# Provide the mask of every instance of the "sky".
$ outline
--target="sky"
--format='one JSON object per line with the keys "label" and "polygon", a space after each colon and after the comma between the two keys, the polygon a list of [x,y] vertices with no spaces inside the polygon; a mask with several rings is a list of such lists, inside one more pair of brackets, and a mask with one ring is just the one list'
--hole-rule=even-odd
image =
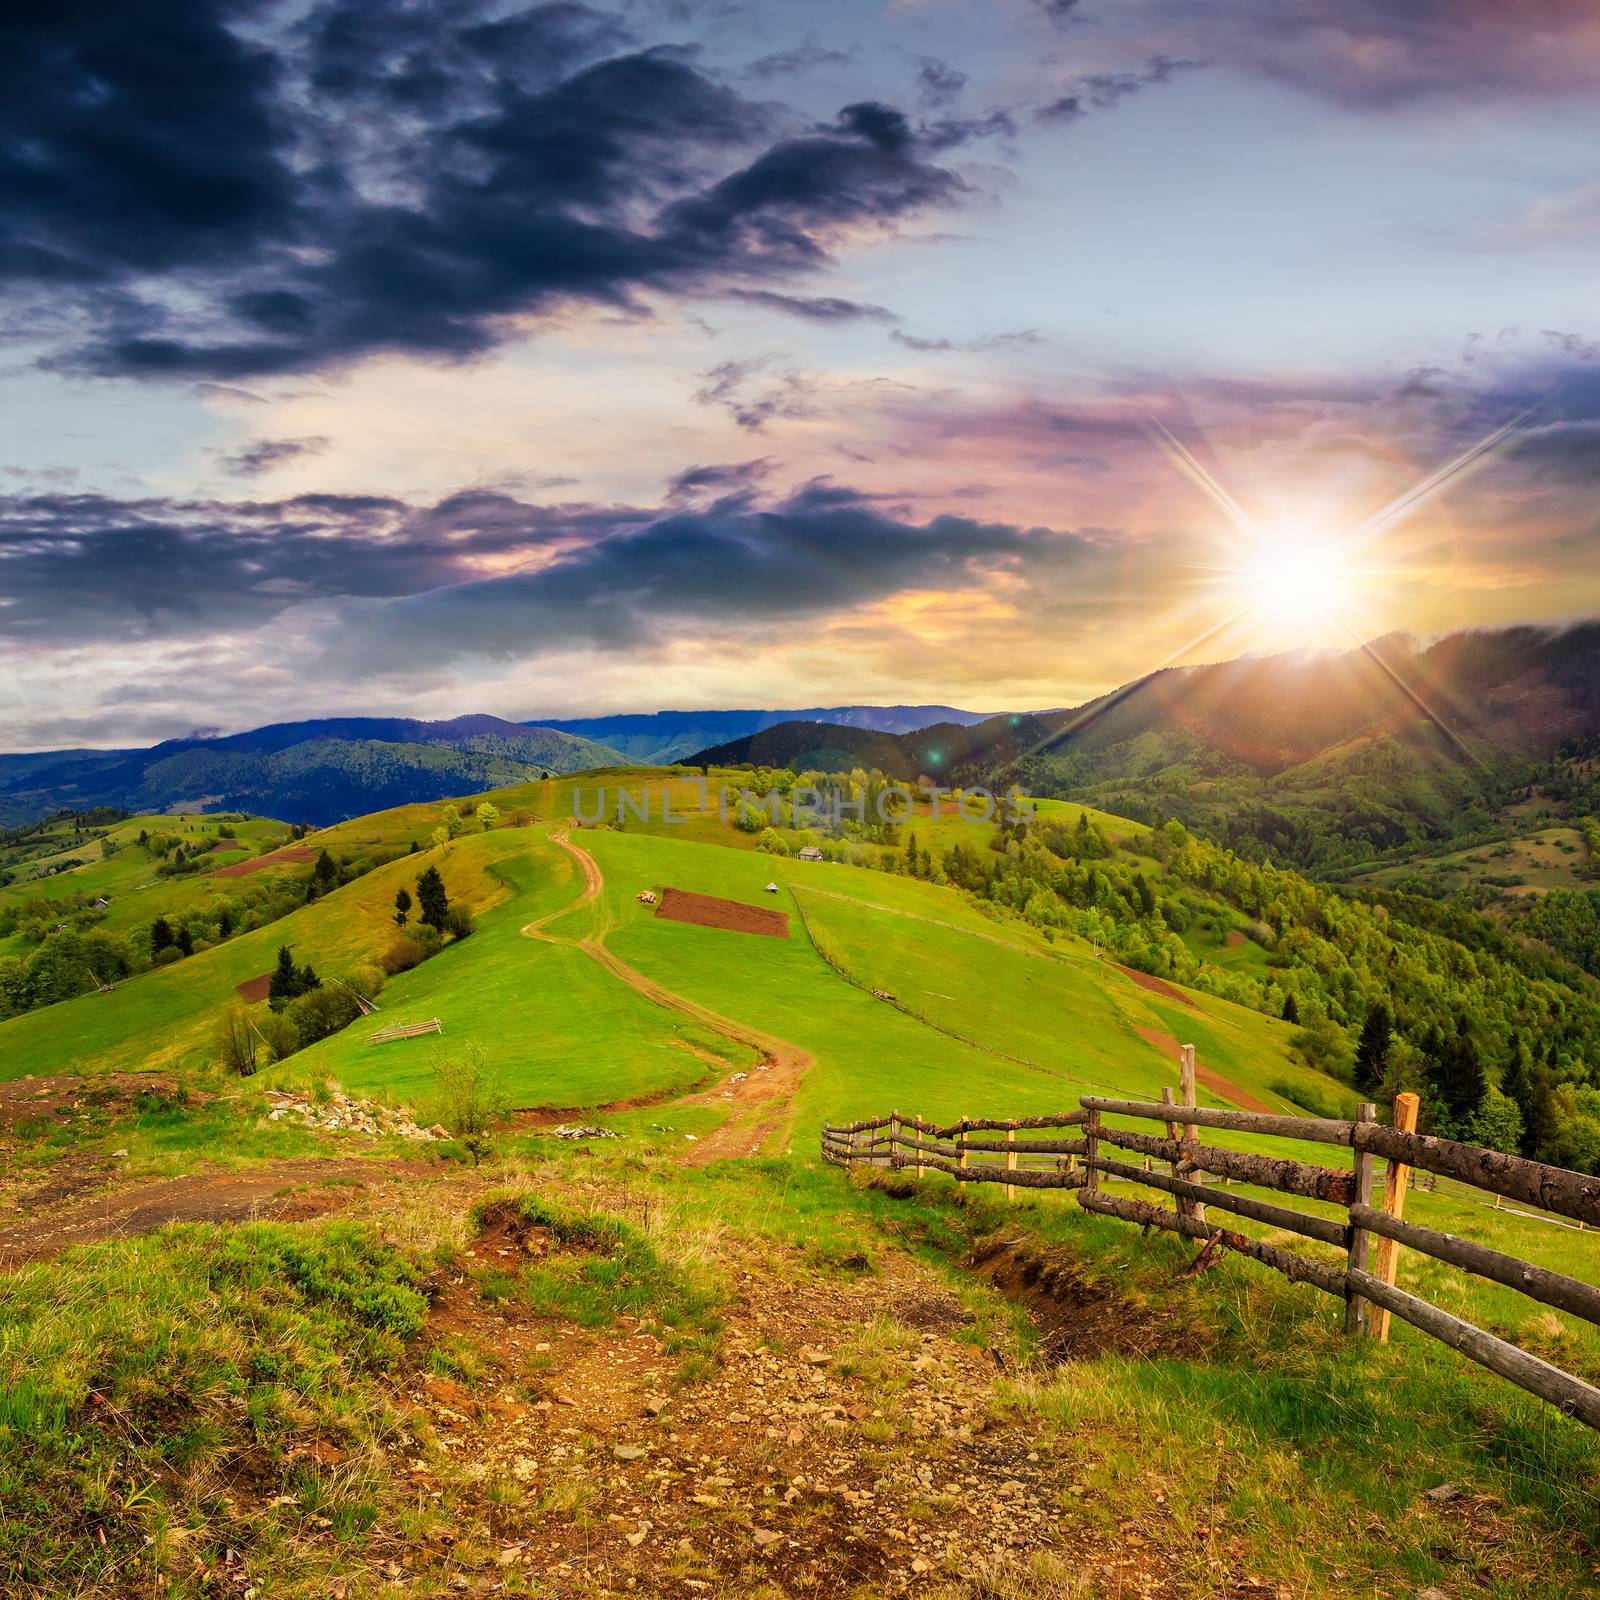
{"label": "sky", "polygon": [[942,702],[984,711],[1071,706],[1166,663],[1600,613],[1600,169],[1600,8],[1580,0],[650,0],[612,6],[447,0],[84,0],[53,7],[24,0],[0,14],[0,749],[115,746],[330,714],[573,716],[671,708]]}

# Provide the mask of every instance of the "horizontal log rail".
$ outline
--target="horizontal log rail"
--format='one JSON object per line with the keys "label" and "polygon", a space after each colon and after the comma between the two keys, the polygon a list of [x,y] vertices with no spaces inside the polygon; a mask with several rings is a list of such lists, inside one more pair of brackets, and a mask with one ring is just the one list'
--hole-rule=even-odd
{"label": "horizontal log rail", "polygon": [[1540,1396],[1589,1426],[1600,1430],[1600,1390],[1499,1338],[1365,1272],[1350,1271],[1352,1287],[1369,1300],[1528,1391]]}
{"label": "horizontal log rail", "polygon": [[1114,1144],[1179,1165],[1179,1169],[1199,1170],[1300,1196],[1347,1206],[1352,1196],[1351,1174],[1291,1160],[1229,1150],[1102,1126],[1099,1131],[1100,1142]]}
{"label": "horizontal log rail", "polygon": [[[1413,1166],[1465,1187],[1469,1197],[1489,1193],[1600,1228],[1600,1179],[1463,1143],[1414,1132],[1416,1096],[1396,1100],[1396,1127],[1377,1123],[1369,1105],[1355,1121],[1246,1112],[1194,1105],[1191,1047],[1183,1048],[1183,1100],[1164,1103],[1085,1096],[1075,1111],[1052,1116],[1004,1119],[964,1118],[945,1126],[901,1113],[822,1129],[821,1154],[830,1164],[945,1173],[960,1183],[1004,1184],[1010,1200],[1018,1189],[1074,1191],[1083,1210],[1219,1246],[1346,1301],[1345,1330],[1386,1338],[1390,1314],[1592,1427],[1600,1429],[1600,1389],[1394,1285],[1396,1254],[1401,1245],[1600,1326],[1600,1287],[1404,1218],[1405,1176]],[[1199,1143],[1202,1127],[1343,1147],[1353,1152],[1353,1166],[1337,1169],[1291,1159]],[[1339,1265],[1309,1258],[1279,1244],[1217,1226],[1204,1215],[1207,1206],[1344,1252]],[[1202,1174],[1338,1206],[1338,1217],[1316,1215],[1195,1180]],[[1173,1208],[1103,1192],[1102,1182],[1115,1179],[1173,1196]],[[1373,1159],[1388,1161],[1391,1175],[1381,1209],[1370,1203]],[[1107,1123],[1106,1117],[1142,1119],[1162,1125],[1150,1135]],[[1082,1127],[1081,1136],[1019,1138],[1019,1132]],[[1105,1153],[1108,1146],[1144,1156],[1144,1167]],[[1368,1236],[1384,1241],[1368,1269]]]}
{"label": "horizontal log rail", "polygon": [[1343,1222],[1312,1215],[1215,1188],[1202,1187],[1156,1171],[1149,1171],[1106,1157],[1100,1157],[1085,1164],[1099,1172],[1152,1187],[1181,1198],[1198,1201],[1271,1226],[1344,1248],[1347,1227]]}
{"label": "horizontal log rail", "polygon": [[1357,1147],[1372,1154],[1464,1182],[1470,1186],[1545,1209],[1594,1226],[1600,1226],[1600,1177],[1588,1176],[1516,1156],[1434,1136],[1406,1132],[1374,1123],[1361,1127]]}
{"label": "horizontal log rail", "polygon": [[1206,1222],[1133,1199],[1079,1191],[1078,1202],[1083,1208],[1149,1227],[1161,1227],[1206,1242],[1217,1236],[1225,1247],[1274,1268],[1293,1281],[1311,1284],[1341,1298],[1346,1294],[1345,1273],[1260,1240],[1215,1227]]}
{"label": "horizontal log rail", "polygon": [[1416,1224],[1368,1206],[1352,1206],[1351,1222],[1430,1256],[1519,1291],[1545,1303],[1600,1325],[1600,1289],[1465,1239]]}
{"label": "horizontal log rail", "polygon": [[[1353,1123],[1340,1120],[1242,1112],[1224,1109],[1184,1105],[1182,1120],[1187,1124],[1346,1146],[1350,1145]],[[1173,1108],[1156,1103],[1117,1100],[1085,1095],[1080,1103],[1088,1110],[1104,1115],[1121,1115],[1165,1122],[1171,1119]]]}
{"label": "horizontal log rail", "polygon": [[962,1166],[958,1163],[932,1157],[921,1160],[896,1154],[890,1158],[890,1166],[897,1169],[929,1167],[949,1173],[962,1182],[987,1182],[1042,1189],[1076,1189],[1085,1181],[1082,1171],[1051,1171],[1036,1169],[1009,1169],[990,1164]]}

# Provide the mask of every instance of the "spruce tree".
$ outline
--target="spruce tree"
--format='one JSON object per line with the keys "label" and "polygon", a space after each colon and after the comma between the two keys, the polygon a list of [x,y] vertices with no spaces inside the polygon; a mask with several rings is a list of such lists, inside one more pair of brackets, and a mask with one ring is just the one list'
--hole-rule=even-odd
{"label": "spruce tree", "polygon": [[150,936],[150,944],[152,956],[173,945],[175,940],[172,928],[163,916],[158,916],[151,925]]}
{"label": "spruce tree", "polygon": [[1299,1024],[1299,1010],[1295,995],[1291,991],[1286,993],[1281,1014],[1283,1020],[1288,1023]]}
{"label": "spruce tree", "polygon": [[406,923],[413,904],[412,898],[408,890],[402,886],[396,892],[394,903],[394,920],[397,927],[404,927]]}
{"label": "spruce tree", "polygon": [[287,945],[279,947],[275,968],[269,980],[268,997],[271,1008],[275,1011],[280,1010],[300,992],[298,985],[298,975],[294,966],[291,948]]}
{"label": "spruce tree", "polygon": [[417,880],[416,888],[421,922],[442,931],[449,908],[449,900],[441,877],[436,868],[430,865]]}
{"label": "spruce tree", "polygon": [[1369,1094],[1377,1090],[1383,1083],[1387,1065],[1387,1057],[1392,1035],[1392,1019],[1387,1005],[1379,1000],[1368,1011],[1357,1046],[1355,1060],[1355,1081],[1357,1089]]}

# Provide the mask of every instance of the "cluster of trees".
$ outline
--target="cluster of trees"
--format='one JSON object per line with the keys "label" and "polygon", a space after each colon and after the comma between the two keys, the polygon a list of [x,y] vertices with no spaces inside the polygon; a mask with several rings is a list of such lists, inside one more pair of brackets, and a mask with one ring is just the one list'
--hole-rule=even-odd
{"label": "cluster of trees", "polygon": [[280,946],[265,1009],[238,1003],[227,1006],[218,1016],[213,1035],[213,1057],[228,1070],[245,1076],[254,1073],[263,1062],[277,1062],[343,1029],[363,1013],[363,1002],[372,1002],[383,987],[383,974],[376,966],[363,966],[326,986],[310,964],[296,965],[291,946]]}
{"label": "cluster of trees", "polygon": [[310,962],[297,963],[290,945],[279,947],[264,1008],[235,1003],[221,1011],[215,1024],[213,1052],[216,1060],[231,1071],[249,1075],[264,1061],[277,1062],[345,1028],[362,1013],[362,1001],[373,1002],[383,986],[385,976],[408,970],[435,955],[447,941],[458,941],[471,935],[474,925],[468,907],[452,902],[438,868],[430,864],[415,881],[415,893],[402,886],[395,894],[393,919],[398,930],[394,941],[378,960],[325,983]]}
{"label": "cluster of trees", "polygon": [[[1392,893],[1359,898],[1197,837],[1174,818],[1139,836],[1113,842],[1086,812],[1069,823],[1041,820],[996,831],[991,848],[963,839],[936,856],[908,837],[903,850],[869,852],[868,865],[954,885],[1041,928],[1093,939],[1117,961],[1295,1022],[1290,1046],[1304,1061],[1382,1101],[1405,1088],[1421,1095],[1425,1129],[1600,1172],[1600,1003],[1585,980],[1557,957],[1510,936],[1466,909]],[[1264,974],[1218,969],[1193,948],[1201,931],[1238,930],[1262,948]]]}
{"label": "cluster of trees", "polygon": [[[402,848],[385,847],[346,860],[323,849],[310,869],[226,880],[229,893],[187,908],[163,911],[144,928],[117,935],[101,926],[107,914],[82,894],[52,899],[37,894],[0,908],[0,938],[20,934],[36,948],[25,955],[0,956],[0,1020],[90,992],[103,985],[198,954],[238,935],[264,927],[325,894],[407,854]],[[141,836],[154,857],[161,854],[162,836]],[[169,835],[164,846],[171,851],[175,843]]]}

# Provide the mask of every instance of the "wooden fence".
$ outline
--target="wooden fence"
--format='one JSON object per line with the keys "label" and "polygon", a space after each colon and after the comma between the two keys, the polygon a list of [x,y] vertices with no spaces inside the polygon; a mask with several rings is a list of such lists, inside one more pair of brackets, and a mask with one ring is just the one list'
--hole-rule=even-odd
{"label": "wooden fence", "polygon": [[370,1043],[381,1043],[435,1033],[442,1034],[442,1022],[436,1018],[425,1022],[392,1025],[380,1029],[370,1034]]}
{"label": "wooden fence", "polygon": [[[1395,1286],[1398,1251],[1402,1245],[1600,1325],[1600,1288],[1403,1218],[1407,1178],[1412,1167],[1459,1181],[1474,1190],[1533,1205],[1591,1227],[1600,1224],[1600,1179],[1415,1131],[1415,1096],[1399,1097],[1393,1126],[1380,1125],[1370,1104],[1349,1120],[1256,1114],[1194,1105],[1192,1050],[1185,1047],[1182,1102],[1166,1089],[1162,1104],[1088,1096],[1062,1115],[1005,1120],[967,1119],[942,1127],[903,1114],[822,1129],[822,1156],[829,1163],[948,1173],[959,1182],[1003,1183],[1012,1199],[1017,1188],[1074,1190],[1081,1208],[1149,1228],[1157,1227],[1237,1253],[1345,1301],[1345,1332],[1385,1337],[1394,1315],[1599,1430],[1600,1389]],[[1220,1129],[1346,1148],[1350,1162],[1337,1168],[1201,1143],[1202,1129]],[[1333,1246],[1344,1255],[1335,1265],[1209,1221],[1208,1207]],[[1233,1182],[1323,1202],[1344,1210],[1343,1218],[1318,1215],[1232,1191]],[[1172,1195],[1172,1208],[1105,1192],[1112,1180],[1123,1180]],[[1374,1158],[1390,1163],[1382,1205],[1373,1204]],[[1108,1117],[1159,1124],[1151,1134],[1106,1122]],[[1073,1137],[1036,1137],[1038,1131],[1080,1129]],[[1106,1147],[1140,1157],[1144,1165],[1107,1153]]]}

